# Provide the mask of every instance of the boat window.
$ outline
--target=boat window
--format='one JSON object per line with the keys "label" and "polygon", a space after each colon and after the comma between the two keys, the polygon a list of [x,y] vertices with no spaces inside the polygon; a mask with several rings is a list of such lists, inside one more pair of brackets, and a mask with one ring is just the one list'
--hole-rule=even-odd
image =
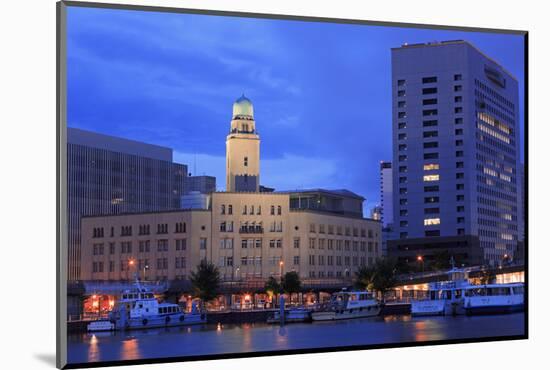
{"label": "boat window", "polygon": [[524,287],[522,286],[515,286],[517,287],[513,287],[513,293],[516,294],[524,294]]}
{"label": "boat window", "polygon": [[351,302],[352,301],[356,301],[357,299],[357,295],[355,294],[354,294],[350,295]]}
{"label": "boat window", "polygon": [[436,291],[431,291],[430,294],[430,300],[437,300]]}
{"label": "boat window", "polygon": [[454,291],[454,297],[456,298],[460,298],[462,293],[462,291],[457,289],[457,290]]}
{"label": "boat window", "polygon": [[127,295],[125,294],[123,294],[122,298],[125,299],[127,299]]}
{"label": "boat window", "polygon": [[139,308],[142,309],[143,308],[143,304],[139,304]]}

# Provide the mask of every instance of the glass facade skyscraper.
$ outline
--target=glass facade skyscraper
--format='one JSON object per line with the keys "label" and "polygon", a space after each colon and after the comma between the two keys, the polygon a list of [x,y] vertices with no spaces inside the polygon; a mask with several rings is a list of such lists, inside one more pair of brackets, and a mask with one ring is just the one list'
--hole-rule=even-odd
{"label": "glass facade skyscraper", "polygon": [[81,239],[80,226],[82,216],[103,215],[167,210],[180,208],[180,198],[184,191],[184,179],[187,174],[187,165],[172,163],[172,149],[73,128],[67,128],[68,208],[68,277],[70,281],[80,280]]}

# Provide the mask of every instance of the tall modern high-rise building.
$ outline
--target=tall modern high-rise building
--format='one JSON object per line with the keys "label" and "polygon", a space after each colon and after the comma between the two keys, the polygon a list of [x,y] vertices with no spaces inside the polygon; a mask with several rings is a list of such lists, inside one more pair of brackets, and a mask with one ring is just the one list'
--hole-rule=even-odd
{"label": "tall modern high-rise building", "polygon": [[512,256],[517,246],[522,212],[520,174],[520,124],[517,80],[498,63],[466,41],[458,40],[423,44],[407,45],[392,49],[392,84],[394,225],[399,239],[388,243],[389,254],[411,261],[421,255],[426,262],[438,252],[447,251],[457,260],[472,264],[482,263],[499,264],[504,258]]}
{"label": "tall modern high-rise building", "polygon": [[201,175],[199,176],[186,176],[184,179],[184,184],[185,193],[188,194],[192,192],[198,192],[202,194],[206,194],[211,193],[216,191],[216,177],[212,176]]}
{"label": "tall modern high-rise building", "polygon": [[393,180],[392,163],[387,161],[380,161],[380,190],[381,212],[381,219],[383,227],[387,227],[393,223]]}
{"label": "tall modern high-rise building", "polygon": [[[74,128],[67,128],[68,202],[68,280],[80,280],[81,238],[80,228],[82,216],[87,216],[113,214],[168,210],[180,208],[180,199],[184,189],[184,179],[187,173],[187,165],[172,163],[172,149],[92,132]],[[105,237],[109,237],[115,231],[107,230]]]}

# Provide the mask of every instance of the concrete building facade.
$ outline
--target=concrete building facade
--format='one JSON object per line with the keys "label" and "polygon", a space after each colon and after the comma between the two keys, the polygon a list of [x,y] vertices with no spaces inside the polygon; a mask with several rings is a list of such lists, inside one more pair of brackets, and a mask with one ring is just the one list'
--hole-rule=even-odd
{"label": "concrete building facade", "polygon": [[172,162],[172,150],[168,148],[96,133],[74,128],[67,128],[68,202],[68,279],[72,281],[79,280],[81,276],[81,217],[86,215],[113,214],[132,212],[144,212],[179,208],[180,197],[183,193],[184,179],[187,173],[187,166]]}
{"label": "concrete building facade", "polygon": [[[388,245],[390,254],[409,260],[423,254],[428,259],[439,251],[447,250],[459,260],[469,263],[499,264],[504,257],[513,255],[517,245],[520,227],[521,204],[519,174],[520,166],[518,82],[503,67],[467,42],[461,40],[401,46],[392,50],[394,222],[396,234],[399,238]],[[421,247],[429,243],[431,250]]]}

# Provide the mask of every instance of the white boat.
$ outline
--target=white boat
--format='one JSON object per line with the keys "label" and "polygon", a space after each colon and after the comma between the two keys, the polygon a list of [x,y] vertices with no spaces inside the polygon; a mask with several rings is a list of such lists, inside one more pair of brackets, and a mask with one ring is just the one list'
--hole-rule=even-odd
{"label": "white boat", "polygon": [[415,300],[411,301],[411,316],[450,315],[464,314],[463,305],[463,289],[471,286],[467,278],[467,270],[454,268],[448,272],[448,280],[429,284],[427,295],[425,299]]}
{"label": "white boat", "polygon": [[201,324],[206,322],[206,314],[200,312],[194,304],[191,313],[184,312],[180,306],[176,304],[166,303],[159,303],[153,293],[142,287],[137,280],[135,289],[123,291],[109,315],[110,322],[115,323],[115,330],[147,329],[153,328]]}
{"label": "white boat", "polygon": [[115,324],[108,320],[98,320],[90,322],[87,326],[87,331],[89,332],[110,331],[115,330]]}
{"label": "white boat", "polygon": [[517,312],[524,311],[524,283],[511,283],[509,284],[490,284],[479,286],[473,286],[466,289],[464,293],[464,310],[467,315],[490,314],[496,314]]}
{"label": "white boat", "polygon": [[379,315],[382,307],[379,301],[375,298],[371,292],[363,291],[344,291],[333,294],[329,303],[324,307],[317,311],[314,311],[311,315],[313,321],[325,321],[340,320],[371,317]]}
{"label": "white boat", "polygon": [[411,315],[416,316],[439,315],[466,315],[501,313],[515,312],[524,310],[524,283],[473,285],[468,280],[467,270],[454,268],[449,271],[449,280],[435,283],[430,283],[426,299],[411,301]]}
{"label": "white boat", "polygon": [[[284,323],[306,322],[311,320],[311,314],[313,310],[308,308],[302,307],[295,307],[285,310]],[[267,323],[280,323],[280,311],[275,311],[267,318]]]}

